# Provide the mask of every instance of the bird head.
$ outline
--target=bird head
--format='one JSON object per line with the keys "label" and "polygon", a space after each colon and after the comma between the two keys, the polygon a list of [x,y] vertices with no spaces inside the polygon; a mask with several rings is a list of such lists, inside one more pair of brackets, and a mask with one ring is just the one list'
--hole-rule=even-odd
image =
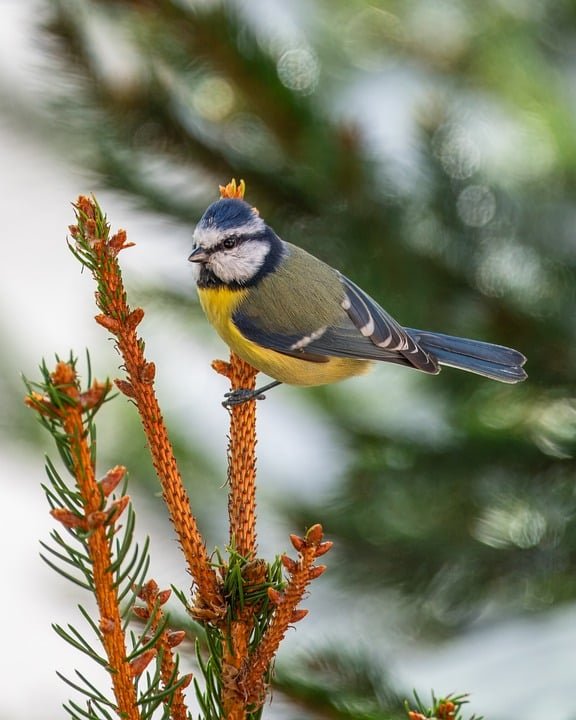
{"label": "bird head", "polygon": [[200,265],[199,283],[245,286],[254,282],[265,273],[278,247],[281,242],[260,217],[257,210],[244,201],[236,198],[224,198],[209,206],[198,223],[193,235],[194,247],[188,259]]}

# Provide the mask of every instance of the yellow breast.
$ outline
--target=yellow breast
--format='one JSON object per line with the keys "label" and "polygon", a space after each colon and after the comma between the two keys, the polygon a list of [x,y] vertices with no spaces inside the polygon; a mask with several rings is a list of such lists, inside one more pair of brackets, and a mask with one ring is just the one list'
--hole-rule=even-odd
{"label": "yellow breast", "polygon": [[260,346],[244,337],[233,323],[232,318],[235,311],[247,296],[248,290],[235,290],[223,286],[215,288],[198,288],[199,300],[208,319],[231,350],[258,370],[283,383],[310,386],[331,383],[366,372],[372,364],[370,361],[331,357],[327,362],[312,362],[287,355]]}

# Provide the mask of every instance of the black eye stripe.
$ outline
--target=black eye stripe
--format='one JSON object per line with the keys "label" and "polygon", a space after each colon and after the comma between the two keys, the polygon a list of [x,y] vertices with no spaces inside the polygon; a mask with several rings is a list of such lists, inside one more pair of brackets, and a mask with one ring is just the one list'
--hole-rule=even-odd
{"label": "black eye stripe", "polygon": [[231,249],[249,240],[256,240],[260,239],[260,235],[254,234],[256,235],[230,235],[224,238],[217,244],[205,250],[208,255],[211,255],[220,251]]}

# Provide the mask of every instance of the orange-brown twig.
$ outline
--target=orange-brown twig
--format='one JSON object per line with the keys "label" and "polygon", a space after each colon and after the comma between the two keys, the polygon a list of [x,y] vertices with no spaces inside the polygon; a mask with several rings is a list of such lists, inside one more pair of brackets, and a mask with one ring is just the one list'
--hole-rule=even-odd
{"label": "orange-brown twig", "polygon": [[[170,720],[186,720],[188,714],[183,691],[192,679],[192,675],[187,675],[179,683],[177,676],[177,667],[172,650],[185,639],[186,631],[171,631],[165,628],[159,636],[156,648],[160,655],[160,671],[164,687],[172,686],[176,688],[170,701]],[[151,632],[156,633],[161,626],[164,618],[162,607],[169,599],[172,590],[160,591],[157,584],[154,580],[150,580],[141,587],[138,597],[146,603],[146,607],[135,608],[135,614],[146,621],[151,620],[150,626]]]}
{"label": "orange-brown twig", "polygon": [[268,593],[270,600],[276,607],[274,614],[257,648],[249,658],[237,680],[238,687],[244,697],[246,705],[263,703],[266,687],[265,680],[266,674],[282,640],[290,625],[304,618],[308,611],[298,607],[311,581],[321,575],[327,569],[322,565],[314,566],[315,560],[332,548],[332,541],[322,541],[323,530],[321,525],[317,524],[309,529],[304,538],[292,535],[291,540],[300,557],[295,561],[285,555],[282,559],[284,566],[288,571],[290,578],[283,593],[269,587]]}
{"label": "orange-brown twig", "polygon": [[[228,479],[229,485],[228,504],[230,531],[230,545],[241,557],[251,560],[256,555],[256,508],[255,487],[256,461],[255,448],[256,444],[255,399],[231,408],[230,433],[228,452]],[[245,700],[238,692],[237,680],[240,670],[247,660],[249,649],[249,639],[254,627],[254,608],[247,604],[230,623],[226,630],[227,634],[222,643],[222,702],[226,720],[242,720],[245,716]],[[229,378],[232,390],[243,389],[254,390],[257,370],[232,353],[229,364],[218,360],[212,363],[213,369]]]}
{"label": "orange-brown twig", "polygon": [[101,313],[95,319],[116,337],[116,345],[123,359],[127,378],[116,382],[118,388],[136,404],[148,442],[154,466],[161,483],[163,495],[191,574],[197,585],[199,603],[217,619],[223,613],[219,581],[208,557],[196,520],[191,511],[189,499],[181,478],[154,390],[155,365],[145,359],[143,342],[135,332],[145,313],[139,307],[132,311],[128,306],[117,256],[120,251],[128,246],[125,232],[121,231],[110,237],[109,226],[104,215],[94,200],[86,197],[80,197],[76,204],[77,225],[71,226],[70,231],[77,243],[76,252],[81,261],[90,268],[98,284],[96,301]]}
{"label": "orange-brown twig", "polygon": [[70,529],[80,529],[88,533],[87,543],[93,575],[94,591],[99,612],[99,627],[108,662],[119,717],[136,720],[140,717],[133,677],[133,669],[126,659],[126,646],[115,579],[111,571],[112,557],[110,544],[113,536],[110,530],[126,506],[128,497],[121,498],[107,508],[103,507],[107,497],[124,473],[124,468],[117,467],[110,471],[102,484],[96,481],[94,464],[83,420],[83,413],[97,405],[109,387],[95,383],[87,393],[81,393],[74,367],[70,363],[59,362],[51,376],[53,385],[70,400],[57,405],[48,398],[33,392],[26,400],[27,404],[42,414],[58,416],[66,435],[76,482],[84,504],[82,516],[63,508],[52,509],[52,515]]}
{"label": "orange-brown twig", "polygon": [[[229,447],[228,452],[228,470],[229,492],[228,500],[230,544],[240,555],[249,560],[255,557],[257,548],[256,537],[256,404],[254,399],[231,407]],[[229,362],[215,361],[212,366],[220,373],[229,378],[232,391],[239,389],[255,390],[257,372],[253,367],[232,353]]]}

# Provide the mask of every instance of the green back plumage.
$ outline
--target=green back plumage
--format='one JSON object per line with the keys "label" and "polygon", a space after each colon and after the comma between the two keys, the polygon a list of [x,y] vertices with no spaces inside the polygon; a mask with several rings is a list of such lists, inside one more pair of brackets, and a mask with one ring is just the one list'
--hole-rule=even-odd
{"label": "green back plumage", "polygon": [[316,330],[322,326],[336,325],[349,322],[345,312],[341,305],[345,293],[338,275],[334,269],[300,248],[289,243],[285,243],[288,253],[281,263],[277,271],[263,278],[254,289],[250,289],[239,308],[242,313],[252,319],[258,319],[262,327],[273,327],[277,333],[305,335]]}

